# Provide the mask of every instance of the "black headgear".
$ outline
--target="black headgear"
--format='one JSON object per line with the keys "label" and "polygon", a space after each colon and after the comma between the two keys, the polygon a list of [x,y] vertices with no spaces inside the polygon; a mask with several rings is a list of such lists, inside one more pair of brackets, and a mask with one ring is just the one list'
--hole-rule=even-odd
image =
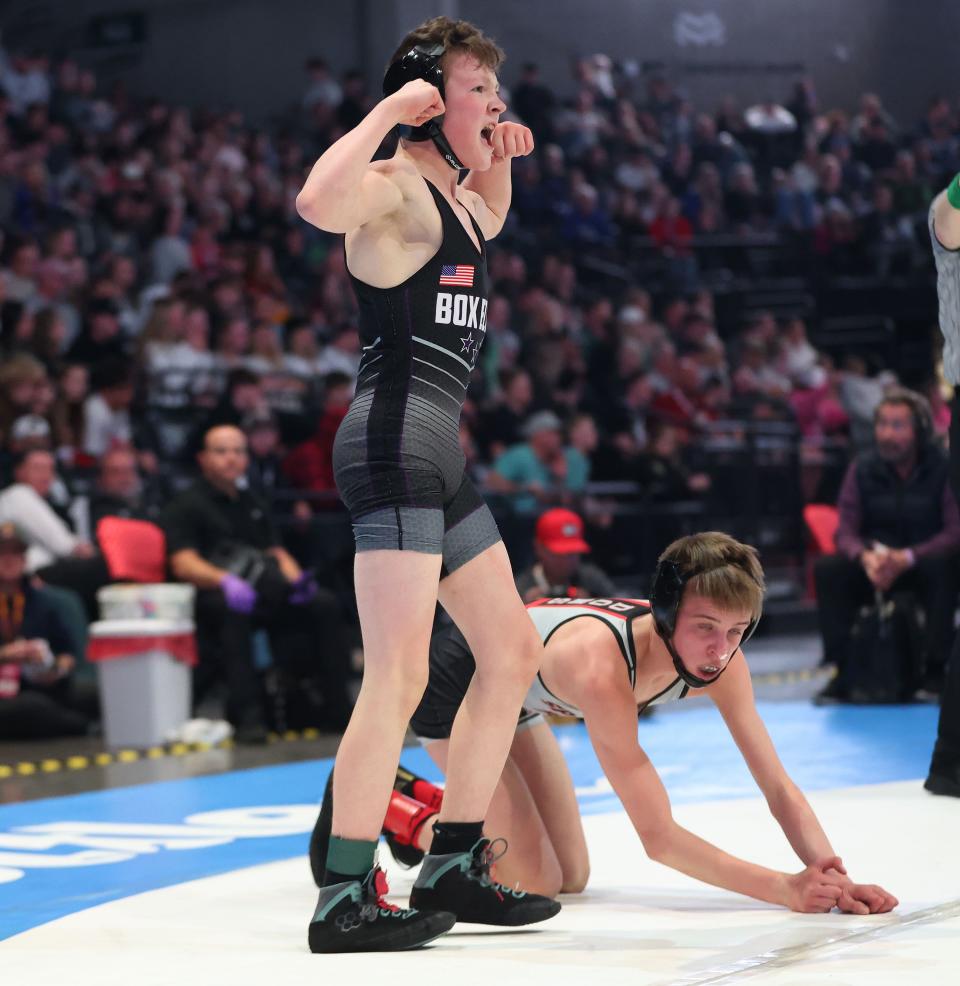
{"label": "black headgear", "polygon": [[[663,560],[658,563],[654,577],[649,600],[657,634],[662,638],[671,656],[677,673],[689,687],[702,688],[717,680],[718,675],[710,679],[703,679],[689,671],[684,665],[673,644],[678,612],[686,584],[696,576],[733,563],[725,562],[706,568],[697,568],[684,572],[677,563],[671,560]],[[759,617],[753,619],[743,633],[738,646],[745,644],[754,632],[759,621]]]}
{"label": "black headgear", "polygon": [[[442,44],[417,45],[389,66],[383,80],[383,93],[385,97],[391,95],[408,82],[415,79],[423,79],[438,89],[442,99],[444,95],[443,73],[440,63],[445,51]],[[397,128],[402,139],[418,142],[432,140],[441,155],[452,168],[463,171],[465,167],[459,160],[441,129],[445,114],[441,114],[416,127],[401,125]]]}

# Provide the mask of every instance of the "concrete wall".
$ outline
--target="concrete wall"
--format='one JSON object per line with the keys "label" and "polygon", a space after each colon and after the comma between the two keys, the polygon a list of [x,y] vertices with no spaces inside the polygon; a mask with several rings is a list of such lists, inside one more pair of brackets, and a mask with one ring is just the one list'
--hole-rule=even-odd
{"label": "concrete wall", "polygon": [[[264,120],[298,100],[305,86],[304,62],[315,54],[327,59],[335,73],[364,64],[363,3],[322,0],[68,0],[45,5],[15,0],[0,7],[5,42],[75,54],[80,60],[97,67],[98,75],[106,80],[122,78],[135,93],[157,96],[178,104],[242,108],[253,120]],[[87,46],[85,26],[93,16],[140,11],[145,16],[146,44],[93,49]]]}
{"label": "concrete wall", "polygon": [[683,84],[699,107],[711,108],[722,93],[731,92],[743,100],[785,96],[802,65],[813,77],[823,106],[853,105],[857,94],[870,88],[879,92],[891,108],[907,122],[935,91],[943,91],[952,97],[960,94],[960,80],[956,74],[953,40],[960,30],[960,3],[951,0],[737,0],[552,0],[548,4],[508,0],[461,0],[462,16],[475,20],[506,45],[510,59],[505,75],[509,79],[520,63],[531,58],[542,66],[544,78],[568,92],[570,59],[578,55],[604,51],[619,60],[662,62],[670,78]]}
{"label": "concrete wall", "polygon": [[[723,92],[732,92],[743,100],[785,96],[800,67],[814,75],[822,105],[853,105],[858,92],[875,88],[904,123],[912,123],[929,96],[941,90],[952,98],[960,91],[955,70],[955,40],[960,34],[960,4],[955,0],[552,0],[64,0],[60,2],[9,0],[0,6],[0,23],[9,41],[73,51],[97,62],[104,77],[124,77],[137,92],[160,94],[177,102],[239,106],[258,119],[294,101],[303,89],[303,63],[310,54],[323,54],[337,71],[360,66],[377,87],[385,60],[402,34],[427,16],[440,13],[473,19],[502,43],[510,55],[503,76],[508,84],[524,60],[540,62],[546,79],[566,95],[571,89],[569,66],[572,56],[600,51],[641,64],[661,63],[671,78],[685,86],[698,106],[711,107]],[[147,42],[143,48],[96,52],[83,49],[83,25],[96,13],[141,10],[146,16]]]}

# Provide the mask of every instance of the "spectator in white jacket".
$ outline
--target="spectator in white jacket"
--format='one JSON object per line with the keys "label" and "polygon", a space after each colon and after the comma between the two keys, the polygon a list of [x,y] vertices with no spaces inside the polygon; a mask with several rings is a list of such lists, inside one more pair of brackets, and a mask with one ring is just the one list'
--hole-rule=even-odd
{"label": "spectator in white jacket", "polygon": [[14,483],[0,493],[0,523],[14,520],[28,544],[26,572],[37,575],[46,584],[73,590],[80,598],[91,620],[98,618],[97,591],[112,580],[103,555],[89,542],[73,531],[65,519],[50,503],[49,494],[54,474],[54,459],[52,453],[43,449],[26,450],[14,460]]}
{"label": "spectator in white jacket", "polygon": [[50,490],[55,478],[55,462],[52,453],[44,449],[30,449],[20,454],[15,460],[13,473],[14,482],[0,493],[0,522],[15,522],[28,541],[27,570],[31,573],[59,559],[69,557],[90,558],[95,554],[92,546],[77,536],[48,500]]}

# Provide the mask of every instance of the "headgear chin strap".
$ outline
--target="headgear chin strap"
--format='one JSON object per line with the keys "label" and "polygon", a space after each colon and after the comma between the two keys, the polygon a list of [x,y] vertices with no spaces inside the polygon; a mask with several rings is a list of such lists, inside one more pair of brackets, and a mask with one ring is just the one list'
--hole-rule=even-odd
{"label": "headgear chin strap", "polygon": [[[385,97],[391,95],[408,82],[415,79],[423,79],[438,89],[442,99],[444,95],[443,73],[440,62],[446,50],[441,44],[431,45],[419,45],[413,48],[400,59],[389,66],[383,81],[383,93]],[[401,139],[417,142],[432,140],[438,151],[451,168],[461,170],[466,169],[453,150],[442,129],[443,113],[416,127],[399,124],[398,129]]]}
{"label": "headgear chin strap", "polygon": [[[730,662],[716,675],[708,680],[700,677],[686,668],[674,646],[673,641],[678,613],[684,590],[688,582],[696,576],[733,563],[724,562],[710,568],[697,568],[683,573],[676,561],[659,561],[654,577],[650,595],[650,602],[655,628],[670,653],[675,669],[682,680],[692,688],[704,688],[718,679]],[[758,616],[748,626],[742,635],[738,646],[745,644],[754,632],[759,622]]]}

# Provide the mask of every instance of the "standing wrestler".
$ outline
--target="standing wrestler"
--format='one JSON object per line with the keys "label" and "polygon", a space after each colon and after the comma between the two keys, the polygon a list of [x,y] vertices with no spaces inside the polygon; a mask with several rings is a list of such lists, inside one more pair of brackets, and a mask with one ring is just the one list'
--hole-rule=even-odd
{"label": "standing wrestler", "polygon": [[[660,557],[649,604],[629,599],[546,598],[529,605],[528,614],[545,643],[540,668],[526,696],[509,756],[487,818],[515,849],[498,864],[498,875],[506,884],[518,880],[544,894],[581,892],[588,879],[589,861],[573,783],[558,742],[541,715],[551,713],[583,719],[597,757],[651,858],[707,883],[806,913],[838,908],[853,913],[888,912],[898,901],[880,887],[852,882],[803,794],[786,774],[755,706],[749,670],[741,649],[757,624],[762,603],[763,575],[755,550],[720,532],[708,532],[678,539]],[[638,740],[637,710],[682,698],[692,691],[709,696],[716,705],[784,833],[805,868],[789,875],[734,857],[679,825],[672,815],[667,792]],[[433,635],[429,684],[411,725],[441,770],[448,764],[449,727],[472,671],[473,660],[463,636],[451,627]],[[428,783],[402,770],[384,824],[396,858],[413,865],[417,847],[428,843],[431,819],[444,797]]]}
{"label": "standing wrestler", "polygon": [[[491,854],[482,834],[484,816],[510,746],[517,711],[538,664],[541,645],[514,586],[509,560],[492,515],[465,474],[457,427],[467,388],[485,334],[488,286],[486,243],[502,229],[511,199],[511,158],[533,151],[531,132],[518,124],[497,122],[505,107],[498,93],[497,71],[503,52],[471,24],[438,16],[408,34],[392,58],[384,80],[384,98],[359,125],[331,146],[315,164],[296,202],[300,216],[326,231],[344,233],[347,264],[358,300],[364,345],[355,399],[336,436],[333,461],[338,489],[351,514],[356,544],[355,585],[364,646],[364,679],[354,711],[339,748],[334,777],[332,832],[318,905],[309,929],[310,948],[319,952],[415,948],[449,929],[456,920],[499,925],[529,924],[555,915],[560,905],[544,897],[505,890],[489,878]],[[437,599],[469,640],[478,667],[450,737],[450,783],[429,853],[414,887],[409,910],[392,909],[381,899],[386,885],[373,858],[408,722],[426,686],[430,636]],[[401,139],[392,159],[370,163],[382,140],[398,125]]]}
{"label": "standing wrestler", "polygon": [[[929,211],[929,227],[937,271],[937,286],[939,302],[939,325],[944,338],[943,355],[943,372],[948,382],[955,387],[960,383],[960,173],[935,199]],[[938,727],[938,734],[925,787],[932,793],[960,797],[960,632],[955,637],[947,666]],[[952,408],[950,428],[950,479],[955,494],[960,500],[960,404],[955,393]]]}

